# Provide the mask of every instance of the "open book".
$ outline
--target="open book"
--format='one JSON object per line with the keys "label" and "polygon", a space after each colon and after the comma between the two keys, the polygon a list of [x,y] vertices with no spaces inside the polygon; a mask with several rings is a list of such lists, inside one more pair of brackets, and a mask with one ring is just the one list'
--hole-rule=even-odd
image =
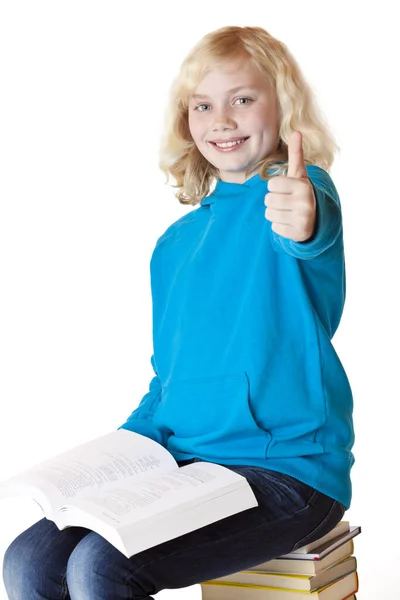
{"label": "open book", "polygon": [[80,526],[98,533],[129,558],[139,552],[242,511],[259,505],[246,478],[223,466],[208,462],[197,462],[179,467],[172,455],[161,445],[148,437],[123,429],[119,429],[76,447],[0,483],[0,497],[27,495],[38,503],[46,517],[54,522],[60,530],[73,526]]}

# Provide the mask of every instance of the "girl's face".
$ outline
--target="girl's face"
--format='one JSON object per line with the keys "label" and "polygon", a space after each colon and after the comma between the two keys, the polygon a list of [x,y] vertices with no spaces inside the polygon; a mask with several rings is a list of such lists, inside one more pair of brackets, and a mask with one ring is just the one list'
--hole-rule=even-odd
{"label": "girl's face", "polygon": [[[195,143],[202,155],[219,170],[220,179],[227,182],[242,183],[246,180],[245,170],[266,157],[277,148],[279,141],[278,135],[279,125],[279,107],[273,85],[261,75],[251,63],[243,63],[240,65],[232,64],[227,67],[214,69],[207,74],[189,97],[188,114],[189,129]],[[219,150],[214,141],[227,141],[246,137],[245,141],[229,150]]]}

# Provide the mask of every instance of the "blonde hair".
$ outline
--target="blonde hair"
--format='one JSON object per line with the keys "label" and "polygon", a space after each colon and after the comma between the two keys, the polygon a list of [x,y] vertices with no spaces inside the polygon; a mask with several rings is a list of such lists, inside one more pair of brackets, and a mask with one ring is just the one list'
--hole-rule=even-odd
{"label": "blonde hair", "polygon": [[179,71],[170,88],[169,98],[164,117],[164,129],[159,150],[159,167],[166,174],[168,183],[170,175],[174,177],[178,191],[174,193],[180,203],[195,205],[208,195],[220,172],[200,153],[190,133],[188,122],[188,104],[190,95],[210,69],[245,60],[256,66],[264,77],[273,82],[279,105],[279,143],[276,150],[246,171],[246,179],[254,172],[259,172],[262,179],[266,180],[273,176],[267,172],[274,168],[274,175],[286,175],[288,166],[288,140],[292,131],[296,130],[302,133],[304,159],[306,164],[317,165],[329,172],[335,153],[339,149],[315,102],[313,91],[306,81],[296,61],[285,45],[260,27],[226,26],[205,35],[192,49],[184,60]]}

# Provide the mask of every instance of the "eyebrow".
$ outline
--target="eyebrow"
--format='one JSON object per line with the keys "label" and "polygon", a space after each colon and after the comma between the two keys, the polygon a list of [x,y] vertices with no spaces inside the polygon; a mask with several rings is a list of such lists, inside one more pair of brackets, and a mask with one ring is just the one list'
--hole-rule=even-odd
{"label": "eyebrow", "polygon": [[[227,91],[227,93],[231,93],[236,92],[242,89],[258,89],[258,86],[254,85],[242,85],[231,89]],[[209,98],[209,96],[205,95],[198,94],[194,94],[190,97],[193,99],[202,99]]]}

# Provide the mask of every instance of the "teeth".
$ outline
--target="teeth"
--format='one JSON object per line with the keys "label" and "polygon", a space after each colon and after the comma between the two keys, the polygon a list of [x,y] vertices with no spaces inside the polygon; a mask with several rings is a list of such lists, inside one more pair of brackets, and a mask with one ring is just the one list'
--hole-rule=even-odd
{"label": "teeth", "polygon": [[242,143],[246,140],[243,138],[242,140],[238,140],[233,142],[223,143],[216,143],[217,146],[223,148],[231,147]]}

